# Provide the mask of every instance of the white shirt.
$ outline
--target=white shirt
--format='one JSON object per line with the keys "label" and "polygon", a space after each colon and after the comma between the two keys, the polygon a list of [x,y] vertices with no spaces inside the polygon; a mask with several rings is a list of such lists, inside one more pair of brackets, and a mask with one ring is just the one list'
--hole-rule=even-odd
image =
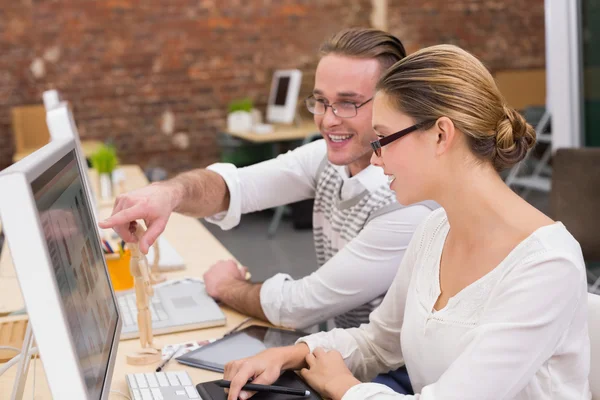
{"label": "white shirt", "polygon": [[323,332],[300,339],[309,345],[311,352],[317,347],[339,350],[347,365],[359,379],[369,381],[378,373],[394,370],[405,363],[416,395],[409,396],[396,393],[384,385],[369,383],[358,384],[347,391],[342,400],[393,399],[399,398],[428,400],[553,399],[590,399],[588,379],[590,359],[590,348],[587,323],[587,285],[585,267],[579,245],[560,222],[540,228],[523,241],[493,270],[452,297],[443,309],[435,312],[433,307],[439,295],[439,261],[449,226],[444,209],[433,212],[415,234],[396,277],[381,305],[370,315],[370,323],[354,329]]}
{"label": "white shirt", "polygon": [[[271,324],[295,328],[305,328],[360,306],[385,293],[394,277],[403,255],[416,228],[432,210],[420,204],[385,214],[370,221],[355,239],[351,241],[317,271],[299,280],[293,280],[288,274],[277,274],[263,283],[260,295],[261,306]],[[242,214],[287,204],[315,197],[318,167],[326,155],[326,144],[322,139],[300,147],[276,158],[248,167],[238,169],[230,164],[213,164],[207,168],[222,175],[230,191],[230,205],[227,211],[206,219],[227,230],[238,224]],[[342,201],[349,199],[367,190],[374,190],[387,183],[387,179],[379,167],[369,166],[353,177],[349,176],[346,166],[335,167],[344,179],[340,195]]]}

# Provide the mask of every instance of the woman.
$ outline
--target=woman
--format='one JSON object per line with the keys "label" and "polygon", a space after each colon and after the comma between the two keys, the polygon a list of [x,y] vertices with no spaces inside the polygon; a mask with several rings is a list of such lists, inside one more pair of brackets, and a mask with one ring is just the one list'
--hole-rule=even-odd
{"label": "woman", "polygon": [[[267,350],[257,356],[227,364],[224,377],[233,381],[228,399],[249,397],[239,389],[251,377],[257,383],[273,383],[282,369],[300,369],[305,380],[325,397],[344,400],[401,398],[440,399],[589,399],[589,340],[587,332],[587,290],[585,268],[579,245],[560,222],[554,222],[511,191],[503,182],[498,172],[521,161],[535,142],[535,132],[516,111],[506,105],[489,72],[476,58],[455,46],[443,45],[423,49],[398,62],[381,78],[374,101],[373,126],[380,139],[372,143],[375,153],[370,162],[384,169],[400,203],[409,204],[432,198],[444,207],[428,216],[414,235],[394,281],[380,307],[371,314],[370,323],[359,328],[319,333],[301,339],[295,346]],[[360,383],[406,364],[416,396],[405,396],[377,383]]]}

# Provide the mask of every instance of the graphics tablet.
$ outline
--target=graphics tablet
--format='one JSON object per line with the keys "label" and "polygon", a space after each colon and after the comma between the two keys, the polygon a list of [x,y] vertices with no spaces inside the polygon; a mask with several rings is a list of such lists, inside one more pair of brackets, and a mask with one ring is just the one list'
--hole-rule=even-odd
{"label": "graphics tablet", "polygon": [[[308,390],[312,393],[307,397],[305,397],[268,393],[258,393],[253,396],[251,400],[321,400],[322,398],[293,371],[285,371],[273,385],[297,389]],[[203,400],[227,400],[227,395],[223,389],[212,382],[207,382],[196,385],[196,387]]]}
{"label": "graphics tablet", "polygon": [[308,335],[307,333],[299,331],[293,331],[254,325],[251,325],[244,329],[224,337],[214,342],[176,358],[178,362],[187,365],[219,372],[223,372],[225,364],[231,361],[252,356],[268,348],[293,345],[300,338]]}

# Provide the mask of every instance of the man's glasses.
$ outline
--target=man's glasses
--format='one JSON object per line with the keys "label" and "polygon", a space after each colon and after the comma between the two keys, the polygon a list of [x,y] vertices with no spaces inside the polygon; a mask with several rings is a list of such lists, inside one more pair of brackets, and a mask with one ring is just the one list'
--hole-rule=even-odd
{"label": "man's glasses", "polygon": [[331,108],[333,112],[337,117],[344,118],[351,118],[357,115],[358,109],[366,104],[374,98],[371,98],[362,103],[357,105],[353,103],[349,102],[338,102],[330,104],[325,103],[323,100],[319,100],[311,96],[305,99],[305,103],[308,111],[315,115],[324,115],[329,107]]}
{"label": "man's glasses", "polygon": [[424,121],[392,134],[379,139],[375,140],[370,143],[373,150],[377,157],[381,157],[381,148],[386,145],[401,138],[406,135],[419,129],[434,121]]}

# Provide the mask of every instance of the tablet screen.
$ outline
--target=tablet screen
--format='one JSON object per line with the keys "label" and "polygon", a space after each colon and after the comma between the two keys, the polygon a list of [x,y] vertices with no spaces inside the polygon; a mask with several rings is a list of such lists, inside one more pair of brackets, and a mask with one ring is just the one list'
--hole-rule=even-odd
{"label": "tablet screen", "polygon": [[307,335],[306,333],[297,331],[290,331],[274,328],[252,325],[240,331],[229,335],[213,343],[204,346],[196,350],[177,358],[177,361],[188,365],[222,372],[226,363],[239,359],[252,356],[268,348],[293,345],[300,338]]}

